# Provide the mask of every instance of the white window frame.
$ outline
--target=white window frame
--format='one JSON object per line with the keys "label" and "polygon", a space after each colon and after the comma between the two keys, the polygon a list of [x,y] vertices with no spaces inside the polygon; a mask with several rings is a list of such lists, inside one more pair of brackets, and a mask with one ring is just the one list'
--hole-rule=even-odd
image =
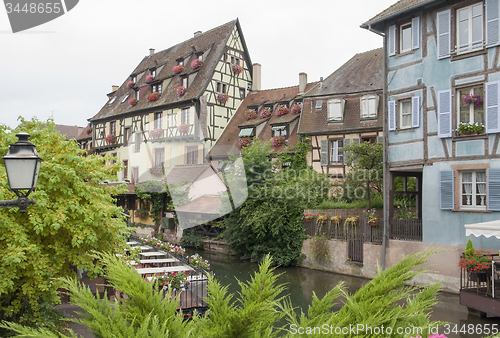
{"label": "white window frame", "polygon": [[[474,4],[456,9],[456,46],[457,54],[466,53],[471,51],[478,50],[482,49],[484,46],[483,42],[485,37],[484,26],[484,6],[483,2],[479,2]],[[467,30],[468,34],[467,37],[468,41],[467,45],[459,46],[460,38],[460,11],[466,10],[464,9],[468,9],[467,24]],[[481,31],[481,38],[474,43],[472,40],[473,33],[473,21],[474,17],[472,8],[478,6],[481,10],[481,14],[476,16],[481,18],[481,23],[480,27]]]}
{"label": "white window frame", "polygon": [[156,167],[164,167],[165,165],[165,148],[154,148],[154,161],[153,166]]}
{"label": "white window frame", "polygon": [[[487,206],[487,181],[486,174],[485,170],[465,170],[460,172],[460,209],[486,210]],[[472,173],[472,182],[463,182],[463,175],[466,173]],[[477,173],[482,173],[484,176],[484,182],[477,182]],[[484,184],[484,194],[478,193],[478,184]],[[464,184],[471,184],[471,192],[466,194]],[[476,204],[476,200],[478,196],[484,196],[484,198],[480,199],[479,205]],[[464,200],[464,196],[471,196],[468,198],[466,198],[466,204],[463,204]]]}
{"label": "white window frame", "polygon": [[[343,164],[344,159],[344,155],[342,151],[338,150],[343,147],[343,140],[330,140],[329,144],[330,148],[330,152],[329,163],[331,165],[336,165]],[[339,146],[339,142],[341,143]]]}
{"label": "white window frame", "polygon": [[[468,94],[479,94],[483,101],[482,108],[483,106],[483,111],[482,122],[479,122],[486,126],[485,120],[486,118],[486,113],[484,101],[485,95],[484,85],[478,84],[479,85],[472,86],[467,88],[457,89],[456,94],[456,98],[457,102],[456,106],[457,108],[456,112],[457,120],[456,118],[457,124],[457,129],[459,124],[461,121],[460,111],[461,101],[461,96]],[[469,106],[469,120],[463,123],[475,122],[475,112],[476,108],[475,104],[470,103]],[[475,93],[473,88],[481,86],[483,87],[480,93]]]}
{"label": "white window frame", "polygon": [[[408,52],[412,50],[412,22],[407,22],[405,23],[400,25],[399,28],[399,41],[400,53],[403,53]],[[403,48],[403,41],[404,35],[403,33],[404,29],[408,29],[409,27],[409,35],[407,38],[409,39],[408,44],[408,48],[404,49]]]}
{"label": "white window frame", "polygon": [[327,118],[328,122],[339,122],[343,121],[344,117],[344,113],[345,101],[344,99],[331,99],[327,101]]}
{"label": "white window frame", "polygon": [[154,128],[152,129],[163,129],[163,112],[158,112],[154,113]]}
{"label": "white window frame", "polygon": [[160,83],[156,84],[155,84],[151,86],[152,88],[152,92],[158,92],[161,96],[162,92],[162,84]]}
{"label": "white window frame", "polygon": [[[412,128],[412,103],[411,98],[409,99],[405,99],[398,102],[399,108],[399,129],[408,129]],[[409,115],[409,124],[404,126],[403,121],[404,121],[403,117],[403,113],[404,103],[408,103],[409,111],[404,115]]]}
{"label": "white window frame", "polygon": [[[277,125],[272,127],[272,136],[285,136],[285,139],[288,140],[288,125]],[[281,129],[276,129],[275,127],[279,127]]]}
{"label": "white window frame", "polygon": [[323,100],[316,100],[315,106],[315,110],[321,110],[323,105]]}
{"label": "white window frame", "polygon": [[110,121],[109,130],[110,134],[115,135],[116,135],[116,121]]}
{"label": "white window frame", "polygon": [[176,118],[177,114],[175,113],[171,113],[167,115],[167,121],[168,127],[173,127],[177,126]]}
{"label": "white window frame", "polygon": [[182,108],[181,113],[181,122],[182,124],[186,124],[190,125],[190,107],[186,108]]}
{"label": "white window frame", "polygon": [[[377,118],[378,114],[378,95],[365,95],[360,98],[361,117],[362,119]],[[370,104],[371,102],[373,105],[372,107]]]}

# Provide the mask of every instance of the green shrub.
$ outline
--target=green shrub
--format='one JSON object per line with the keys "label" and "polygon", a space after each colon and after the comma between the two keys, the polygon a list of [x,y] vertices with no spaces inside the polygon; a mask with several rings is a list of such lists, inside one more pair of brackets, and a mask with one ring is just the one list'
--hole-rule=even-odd
{"label": "green shrub", "polygon": [[182,237],[180,241],[180,245],[184,247],[190,247],[198,249],[202,249],[203,247],[203,242],[204,236],[200,234],[198,234],[194,231],[184,231]]}

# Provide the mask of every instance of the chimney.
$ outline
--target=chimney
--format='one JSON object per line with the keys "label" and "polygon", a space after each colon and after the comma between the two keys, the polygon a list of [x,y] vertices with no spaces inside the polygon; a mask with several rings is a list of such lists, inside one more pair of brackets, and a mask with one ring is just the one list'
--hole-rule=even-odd
{"label": "chimney", "polygon": [[120,87],[116,85],[112,85],[112,92],[114,92],[118,90],[119,88]]}
{"label": "chimney", "polygon": [[304,94],[306,88],[307,82],[307,73],[302,72],[300,73],[299,74],[299,93],[297,94]]}
{"label": "chimney", "polygon": [[150,56],[154,54],[155,53],[155,49],[154,48],[150,48],[149,50],[150,52],[149,56],[150,54]]}
{"label": "chimney", "polygon": [[200,35],[201,33],[202,35],[202,31],[198,31],[194,32],[194,37],[196,37]]}
{"label": "chimney", "polygon": [[253,76],[252,91],[257,91],[261,90],[261,65],[257,63],[254,63],[253,66]]}
{"label": "chimney", "polygon": [[323,86],[323,77],[320,77],[320,81],[318,82],[320,82],[319,87],[322,88]]}

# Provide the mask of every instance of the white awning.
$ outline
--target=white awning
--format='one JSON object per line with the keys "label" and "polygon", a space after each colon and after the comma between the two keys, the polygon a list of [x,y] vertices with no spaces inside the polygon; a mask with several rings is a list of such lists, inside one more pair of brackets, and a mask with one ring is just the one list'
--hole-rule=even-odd
{"label": "white awning", "polygon": [[465,224],[466,233],[466,237],[472,235],[477,237],[482,236],[489,237],[494,236],[500,240],[500,220],[493,221],[471,224]]}
{"label": "white awning", "polygon": [[253,132],[253,128],[243,128],[245,129],[241,129],[238,136],[241,137],[246,137],[251,136]]}

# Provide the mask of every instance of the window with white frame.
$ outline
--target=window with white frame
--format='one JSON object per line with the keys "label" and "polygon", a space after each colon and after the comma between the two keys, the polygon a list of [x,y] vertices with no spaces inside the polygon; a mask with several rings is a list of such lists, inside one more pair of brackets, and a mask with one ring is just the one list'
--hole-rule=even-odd
{"label": "window with white frame", "polygon": [[483,3],[481,2],[469,6],[457,9],[456,14],[456,30],[457,52],[466,52],[477,49],[481,49],[483,46]]}
{"label": "window with white frame", "polygon": [[181,124],[190,124],[190,108],[183,108],[181,111]]}
{"label": "window with white frame", "polygon": [[177,126],[176,119],[176,115],[175,113],[171,113],[167,115],[167,121],[168,127],[173,127]]}
{"label": "window with white frame", "polygon": [[343,121],[344,113],[345,100],[343,99],[330,99],[332,100],[328,100],[327,113],[328,122],[336,122]]}
{"label": "window with white frame", "polygon": [[187,146],[186,149],[186,164],[198,164],[198,147],[196,146]]}
{"label": "window with white frame", "polygon": [[131,183],[133,184],[137,184],[139,181],[139,167],[137,166],[133,167],[132,166],[131,173],[132,178]]}
{"label": "window with white frame", "polygon": [[162,84],[160,83],[156,84],[154,84],[151,86],[152,90],[152,92],[158,92],[161,96],[162,92]]}
{"label": "window with white frame", "polygon": [[163,148],[155,148],[154,151],[154,161],[153,166],[156,167],[164,167],[165,157],[165,149]]}
{"label": "window with white frame", "polygon": [[405,53],[403,52],[411,51],[412,47],[412,26],[411,22],[404,24],[400,26],[400,41],[399,39],[400,47],[400,53]]}
{"label": "window with white frame", "polygon": [[217,82],[216,92],[217,91],[219,93],[226,93],[227,89],[227,85],[221,82]]}
{"label": "window with white frame", "polygon": [[188,76],[182,76],[181,79],[182,83],[182,87],[183,85],[187,90],[188,86]]}
{"label": "window with white frame", "polygon": [[419,48],[420,42],[420,17],[415,17],[402,22],[395,25],[389,26],[388,31],[388,52],[389,56],[394,56],[397,54],[401,54],[410,52]]}
{"label": "window with white frame", "polygon": [[161,112],[156,112],[158,113],[154,113],[154,129],[163,129],[163,113]]}
{"label": "window with white frame", "polygon": [[323,100],[316,100],[315,106],[315,110],[321,110],[323,105]]}
{"label": "window with white frame", "polygon": [[461,184],[460,182],[461,196],[461,208],[465,209],[469,208],[476,209],[486,209],[486,175],[484,170],[480,171],[461,171],[460,176]]}
{"label": "window with white frame", "polygon": [[400,125],[399,129],[404,129],[411,128],[412,126],[412,106],[410,98],[409,100],[403,100],[399,102],[400,120],[399,119]]}
{"label": "window with white frame", "polygon": [[277,126],[273,126],[272,129],[272,136],[285,136],[285,139],[288,139],[288,125],[281,125]]}
{"label": "window with white frame", "polygon": [[485,121],[484,116],[485,114],[483,102],[484,94],[483,86],[481,85],[457,90],[456,94],[458,111],[457,112],[457,120],[460,123],[468,123],[475,122],[480,123],[484,125]]}
{"label": "window with white frame", "polygon": [[116,135],[116,121],[111,121],[109,127],[110,127],[109,130],[110,134],[115,135]]}
{"label": "window with white frame", "polygon": [[379,99],[378,95],[365,95],[367,96],[362,96],[360,100],[361,118],[364,119],[372,118],[376,118],[378,114],[378,99]]}
{"label": "window with white frame", "polygon": [[340,150],[343,146],[343,140],[333,140],[331,141],[330,142],[330,164],[336,165],[337,164],[342,164],[343,162],[343,152]]}

